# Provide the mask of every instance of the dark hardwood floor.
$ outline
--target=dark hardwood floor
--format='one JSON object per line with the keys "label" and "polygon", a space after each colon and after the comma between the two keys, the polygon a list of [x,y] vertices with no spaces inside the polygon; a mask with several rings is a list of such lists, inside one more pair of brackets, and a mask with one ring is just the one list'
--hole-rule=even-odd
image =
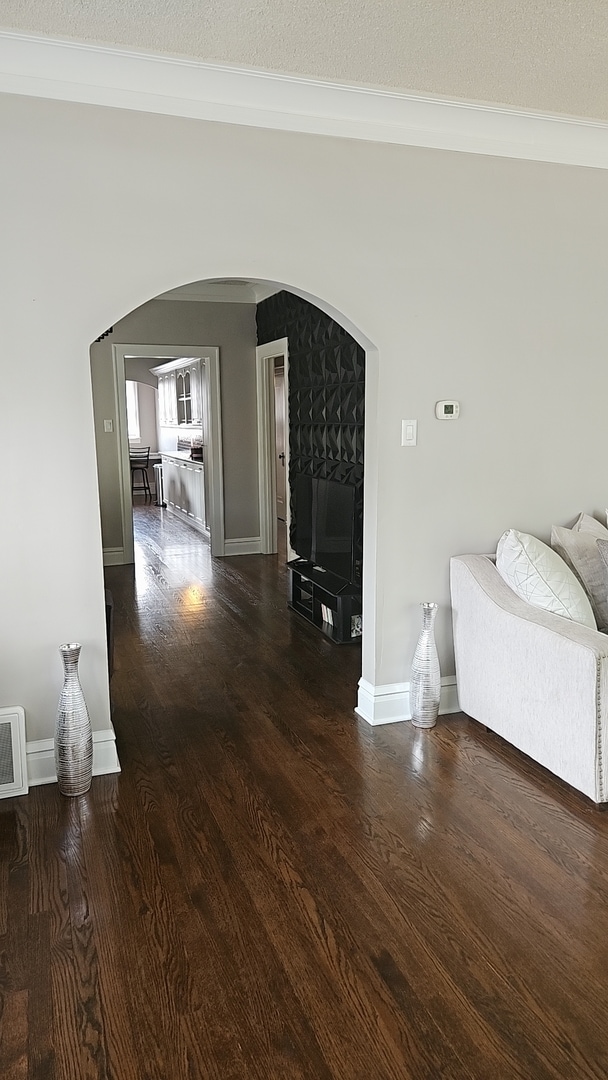
{"label": "dark hardwood floor", "polygon": [[52,785],[0,803],[0,982],[2,1009],[0,1076],[5,1080],[417,1080],[605,1079],[608,1075],[608,816],[464,716],[442,717],[433,732],[416,731],[408,723],[372,729],[353,714],[360,661],[358,646],[335,647],[285,607],[286,575],[273,556],[212,560],[198,535],[149,504],[136,510],[136,568],[111,567],[106,574],[116,602],[114,714],[122,774],[94,779],[88,796],[69,801]]}

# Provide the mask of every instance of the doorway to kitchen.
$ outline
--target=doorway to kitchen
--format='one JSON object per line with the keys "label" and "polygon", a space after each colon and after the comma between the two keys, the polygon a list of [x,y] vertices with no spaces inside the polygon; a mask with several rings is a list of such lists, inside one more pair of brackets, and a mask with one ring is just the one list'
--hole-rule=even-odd
{"label": "doorway to kitchen", "polygon": [[[221,406],[219,380],[219,348],[206,346],[184,346],[113,344],[112,349],[115,392],[122,535],[122,557],[112,561],[129,563],[134,561],[133,504],[127,394],[127,371],[132,375],[138,370],[151,373],[148,381],[160,383],[159,375],[152,372],[152,368],[179,372],[196,366],[200,373],[200,425],[180,424],[178,414],[173,418],[165,409],[159,417],[159,441],[157,458],[163,461],[163,484],[166,503],[174,491],[186,491],[188,479],[202,483],[201,496],[210,537],[211,555],[224,555],[223,467],[221,429]],[[188,452],[179,435],[188,435],[191,447],[199,426],[200,433],[201,462],[191,465],[198,472],[194,479],[180,473],[189,471]],[[163,440],[171,432],[175,446],[164,445]],[[180,403],[179,395],[175,394],[177,410]],[[174,509],[182,510],[178,500]]]}
{"label": "doorway to kitchen", "polygon": [[[262,297],[245,296],[241,302],[231,297],[213,303],[211,287],[229,288],[224,281],[188,286],[197,302],[146,312],[146,321],[157,327],[165,321],[173,327],[178,346],[157,345],[155,334],[143,335],[141,322],[115,328],[91,348],[94,391],[107,389],[105,398],[94,400],[97,440],[100,449],[100,495],[105,565],[130,561],[121,544],[120,558],[105,560],[107,538],[118,508],[117,459],[120,446],[123,465],[122,487],[125,525],[132,525],[126,408],[121,407],[124,396],[124,366],[138,360],[148,370],[213,355],[211,349],[185,343],[197,338],[184,332],[186,320],[207,327],[221,351],[223,428],[218,408],[210,407],[211,416],[217,415],[218,443],[226,458],[225,491],[220,483],[226,516],[223,550],[213,552],[204,544],[208,555],[258,557],[260,571],[275,580],[278,603],[291,601],[292,563],[310,560],[316,573],[339,577],[333,593],[309,613],[290,605],[300,617],[292,624],[309,634],[306,620],[332,642],[362,644],[361,589],[362,570],[365,349],[331,311],[325,312],[309,299],[282,288]],[[341,513],[339,536],[324,510],[314,534],[315,544],[310,553],[302,548],[309,505],[311,524],[318,524],[313,511],[322,505],[301,498],[302,478],[309,479],[317,492],[321,478],[328,489],[345,491],[351,499],[348,514]],[[335,622],[332,598],[346,587],[356,596],[357,608],[348,627],[341,616]],[[112,375],[120,405],[116,412],[115,440],[105,439],[103,418],[111,415]],[[140,509],[172,530],[176,516],[148,505]],[[107,472],[114,487],[102,490],[107,449],[114,455]],[[336,563],[336,544],[349,560]],[[187,399],[191,394],[183,388],[184,415],[188,419]],[[193,535],[193,548],[201,546]]]}

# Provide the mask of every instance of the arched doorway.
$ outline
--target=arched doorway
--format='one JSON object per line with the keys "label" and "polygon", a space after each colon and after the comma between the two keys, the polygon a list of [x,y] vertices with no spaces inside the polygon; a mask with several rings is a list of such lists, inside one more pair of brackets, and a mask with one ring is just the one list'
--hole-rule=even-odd
{"label": "arched doorway", "polygon": [[[263,279],[206,279],[179,287],[154,299],[150,303],[162,300],[161,307],[169,297],[182,304],[184,311],[191,312],[197,301],[202,305],[213,305],[220,290],[228,293],[222,297],[223,311],[227,310],[225,304],[236,303],[238,291],[250,290],[246,300],[254,307],[271,297],[283,292],[314,308],[328,323],[332,321],[350,336],[364,354],[366,367],[365,400],[360,412],[365,424],[365,492],[366,514],[362,514],[362,549],[365,553],[362,559],[361,579],[363,591],[363,604],[369,616],[363,620],[363,654],[373,658],[375,633],[373,628],[375,574],[373,557],[368,559],[367,552],[374,549],[373,528],[369,521],[368,502],[370,490],[374,499],[375,484],[369,484],[369,461],[373,462],[375,456],[373,452],[374,434],[364,417],[375,415],[375,410],[367,407],[370,397],[373,403],[376,381],[376,351],[372,344],[354,325],[350,319],[319,298],[288,283]],[[255,389],[255,354],[257,336],[251,339],[251,369],[252,381],[248,393],[257,392],[257,398],[249,397],[250,416],[254,417],[256,446],[253,453],[258,456],[256,467],[256,482],[258,490],[263,469],[259,437],[259,416],[260,382]],[[261,531],[258,525],[257,538],[253,529],[234,536],[234,530],[226,529],[227,543],[223,554],[251,553],[264,550],[260,543]],[[119,322],[113,330],[107,347],[116,349],[118,339],[124,335]],[[229,401],[224,424],[234,423],[234,411]],[[227,496],[228,510],[235,501],[227,476]],[[219,345],[221,356],[223,343],[213,335],[204,334],[205,339]],[[221,394],[229,396],[229,387],[222,374]],[[125,340],[134,341],[134,333],[129,331]],[[180,295],[187,295],[187,300],[178,300]],[[137,344],[137,349],[146,348],[141,344]],[[138,324],[142,334],[141,325],[141,317]],[[372,450],[370,458],[370,435]]]}
{"label": "arched doorway", "polygon": [[[113,342],[111,346],[116,395],[119,473],[122,531],[122,558],[115,561],[133,562],[132,489],[129,462],[130,445],[128,427],[125,421],[126,413],[125,384],[127,375],[126,364],[133,359],[139,359],[158,368],[181,364],[185,358],[196,361],[203,376],[200,380],[200,393],[202,400],[204,419],[198,422],[205,441],[205,500],[212,554],[224,555],[223,466],[222,455],[219,351],[217,347],[192,344],[173,345],[145,344],[126,344]],[[191,431],[192,424],[179,424],[176,417],[173,426]],[[158,385],[158,376],[153,376]]]}

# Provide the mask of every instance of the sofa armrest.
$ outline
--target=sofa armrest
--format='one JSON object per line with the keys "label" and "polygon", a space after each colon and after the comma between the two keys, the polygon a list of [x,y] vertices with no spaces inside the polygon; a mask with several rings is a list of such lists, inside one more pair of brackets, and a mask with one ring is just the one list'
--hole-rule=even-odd
{"label": "sofa armrest", "polygon": [[451,559],[451,582],[454,641],[459,702],[463,710],[597,802],[605,801],[604,750],[608,728],[608,637],[602,633],[530,605],[515,594],[500,577],[490,556],[464,555]]}

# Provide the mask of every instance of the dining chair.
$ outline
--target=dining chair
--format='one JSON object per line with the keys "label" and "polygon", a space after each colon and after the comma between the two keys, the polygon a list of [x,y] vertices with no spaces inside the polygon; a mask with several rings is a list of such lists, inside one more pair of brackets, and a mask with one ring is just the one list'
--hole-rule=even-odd
{"label": "dining chair", "polygon": [[[131,493],[134,494],[144,493],[146,497],[152,497],[147,471],[149,466],[150,450],[150,446],[146,447],[130,447],[129,449],[131,476]],[[141,473],[141,483],[135,484],[135,473]]]}

